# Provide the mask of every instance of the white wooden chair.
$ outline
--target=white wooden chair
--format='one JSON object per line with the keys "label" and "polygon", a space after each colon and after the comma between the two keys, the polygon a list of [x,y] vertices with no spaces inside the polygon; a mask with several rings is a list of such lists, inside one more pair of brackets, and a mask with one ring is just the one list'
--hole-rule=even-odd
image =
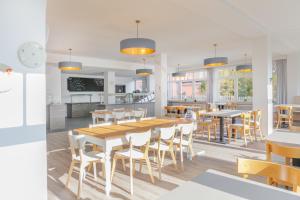
{"label": "white wooden chair", "polygon": [[113,159],[111,178],[112,181],[115,170],[117,160],[122,159],[129,159],[130,167],[130,190],[131,196],[133,193],[133,172],[135,164],[136,161],[139,160],[141,166],[143,161],[145,161],[147,165],[151,181],[154,185],[154,179],[152,174],[152,170],[150,162],[148,155],[149,146],[151,134],[151,130],[141,133],[131,133],[126,135],[126,138],[129,143],[129,148],[115,152]]}
{"label": "white wooden chair", "polygon": [[194,155],[194,153],[192,145],[192,139],[194,128],[194,123],[190,123],[188,124],[179,124],[178,123],[177,128],[179,131],[180,135],[179,139],[178,137],[174,138],[173,143],[175,147],[175,155],[176,157],[176,152],[179,147],[180,153],[181,166],[183,169],[183,150],[185,147],[188,157],[188,152],[190,152],[192,158]]}
{"label": "white wooden chair", "polygon": [[119,121],[120,120],[124,120],[126,116],[124,111],[113,111],[112,114],[115,122]]}
{"label": "white wooden chair", "polygon": [[137,118],[141,118],[145,117],[145,111],[143,110],[134,110],[133,113],[134,117]]}
{"label": "white wooden chair", "polygon": [[140,110],[144,111],[144,117],[148,116],[147,115],[147,108],[138,108],[138,110]]}
{"label": "white wooden chair", "polygon": [[[81,198],[80,197],[81,192],[82,188],[82,183],[86,173],[85,168],[91,164],[93,165],[94,177],[95,180],[97,180],[97,173],[96,164],[98,163],[102,163],[102,167],[103,177],[105,172],[104,171],[105,167],[104,162],[105,154],[102,152],[94,151],[86,152],[85,149],[85,142],[86,144],[85,137],[82,135],[73,135],[71,130],[68,134],[72,158],[72,161],[70,166],[66,183],[66,187],[69,187],[70,179],[71,178],[74,167],[75,164],[79,164],[79,180],[77,194],[77,199]],[[78,151],[78,153],[75,152]]]}
{"label": "white wooden chair", "polygon": [[[166,151],[170,153],[172,159],[175,167],[175,169],[177,169],[177,165],[175,156],[174,152],[174,148],[173,143],[176,130],[174,125],[173,127],[160,128],[158,129],[159,135],[159,136],[158,140],[151,144],[150,144],[149,148],[155,152],[158,157],[159,165],[159,170],[162,166],[163,168],[164,159]],[[159,174],[160,176],[161,178],[161,174]],[[162,152],[162,157],[161,155]]]}
{"label": "white wooden chair", "polygon": [[117,121],[117,124],[121,124],[133,122],[136,122],[136,119],[129,119],[131,120],[127,120]]}
{"label": "white wooden chair", "polygon": [[145,117],[140,119],[141,121],[145,120],[149,120],[156,119],[156,117]]}

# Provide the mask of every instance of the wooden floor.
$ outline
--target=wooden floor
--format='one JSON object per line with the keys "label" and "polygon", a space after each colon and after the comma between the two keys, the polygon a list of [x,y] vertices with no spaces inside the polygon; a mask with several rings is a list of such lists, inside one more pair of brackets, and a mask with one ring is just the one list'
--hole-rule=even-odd
{"label": "wooden floor", "polygon": [[[93,178],[89,172],[83,186],[82,199],[86,200],[101,199],[135,199],[154,200],[165,194],[208,169],[214,169],[236,175],[236,158],[241,157],[265,159],[264,142],[259,141],[249,144],[246,149],[240,140],[229,145],[225,145],[212,142],[208,143],[206,138],[198,137],[194,139],[194,149],[196,154],[192,161],[185,160],[184,165],[185,171],[175,170],[167,154],[161,182],[157,179],[158,171],[155,163],[152,163],[156,182],[152,185],[144,165],[142,175],[137,171],[134,179],[134,195],[131,197],[129,193],[130,189],[129,178],[129,169],[125,173],[118,167],[113,182],[111,197],[106,197],[104,191],[104,183],[103,178],[99,176],[97,183]],[[64,200],[75,199],[75,195],[77,190],[78,178],[78,174],[74,172],[71,181],[71,188],[65,188],[67,173],[71,160],[71,155],[68,147],[67,132],[49,133],[47,137],[48,179],[48,200],[54,200],[59,199]]]}

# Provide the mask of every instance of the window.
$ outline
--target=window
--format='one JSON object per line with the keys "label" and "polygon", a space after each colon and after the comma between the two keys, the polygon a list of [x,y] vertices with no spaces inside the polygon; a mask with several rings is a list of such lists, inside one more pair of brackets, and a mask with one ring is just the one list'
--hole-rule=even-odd
{"label": "window", "polygon": [[143,91],[143,80],[139,79],[138,79],[136,80],[135,81],[135,90],[141,92]]}
{"label": "window", "polygon": [[173,77],[170,75],[168,80],[168,98],[170,99],[193,100],[199,100],[204,101],[206,100],[207,86],[207,72],[204,70],[200,71],[192,72],[187,72],[185,77],[179,78]]}
{"label": "window", "polygon": [[216,72],[216,83],[217,81],[216,93],[217,101],[225,102],[228,101],[249,102],[251,102],[253,94],[252,93],[252,73],[239,72],[235,71],[235,67],[231,67],[233,68],[219,69]]}
{"label": "window", "polygon": [[252,97],[252,78],[245,78],[243,77],[238,79],[238,101],[250,101]]}

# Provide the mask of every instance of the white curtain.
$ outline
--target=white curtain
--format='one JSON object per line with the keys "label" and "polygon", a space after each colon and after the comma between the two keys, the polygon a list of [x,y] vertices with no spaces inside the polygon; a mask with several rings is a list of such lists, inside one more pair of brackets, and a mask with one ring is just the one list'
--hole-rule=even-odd
{"label": "white curtain", "polygon": [[286,104],[287,102],[287,60],[285,59],[281,59],[279,60],[275,60],[273,63],[273,69],[275,72],[277,76],[277,103],[280,104]]}

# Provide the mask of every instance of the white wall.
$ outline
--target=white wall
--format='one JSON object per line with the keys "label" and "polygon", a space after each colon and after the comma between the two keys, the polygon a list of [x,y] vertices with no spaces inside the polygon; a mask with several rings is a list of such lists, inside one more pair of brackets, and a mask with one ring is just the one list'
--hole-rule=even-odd
{"label": "white wall", "polygon": [[[69,92],[67,89],[67,80],[69,77],[73,77],[94,78],[104,78],[104,76],[81,75],[79,74],[68,74],[62,73],[61,76],[61,81],[59,82],[61,85],[61,93],[62,103],[67,103],[71,101],[70,95],[73,94],[92,94],[92,102],[97,102],[101,101],[99,96],[100,92]],[[126,85],[126,92],[128,93],[133,92],[134,88],[134,81],[133,77],[116,77],[115,82],[116,85]],[[89,96],[74,96],[73,98],[73,102],[89,102]],[[56,87],[58,82],[57,82],[53,84],[47,82],[47,85],[49,85],[49,92],[47,87],[47,93],[50,92],[56,88],[51,88],[51,86]],[[50,79],[51,82],[57,80],[55,79]]]}
{"label": "white wall", "polygon": [[46,67],[46,87],[47,85],[46,94],[47,104],[53,103],[57,103],[57,104],[61,103],[62,100],[61,95],[62,95],[61,88],[61,72],[58,68],[57,66],[49,65],[47,66]]}
{"label": "white wall", "polygon": [[294,97],[296,96],[300,96],[300,51],[299,51],[291,53],[287,57],[287,97],[288,103],[295,103],[294,101]]}
{"label": "white wall", "polygon": [[[0,94],[0,145],[0,191],[1,199],[17,200],[22,199],[43,200],[47,200],[47,174],[46,139],[45,112],[46,108],[45,65],[37,69],[29,69],[22,65],[18,60],[17,55],[17,51],[20,45],[29,41],[35,41],[41,44],[45,47],[46,11],[46,0],[1,0],[0,7],[0,25],[1,29],[0,38],[0,62],[5,63],[13,67],[14,72],[8,82],[11,86],[11,91],[4,94]],[[0,78],[0,86],[2,83],[2,78]]]}

